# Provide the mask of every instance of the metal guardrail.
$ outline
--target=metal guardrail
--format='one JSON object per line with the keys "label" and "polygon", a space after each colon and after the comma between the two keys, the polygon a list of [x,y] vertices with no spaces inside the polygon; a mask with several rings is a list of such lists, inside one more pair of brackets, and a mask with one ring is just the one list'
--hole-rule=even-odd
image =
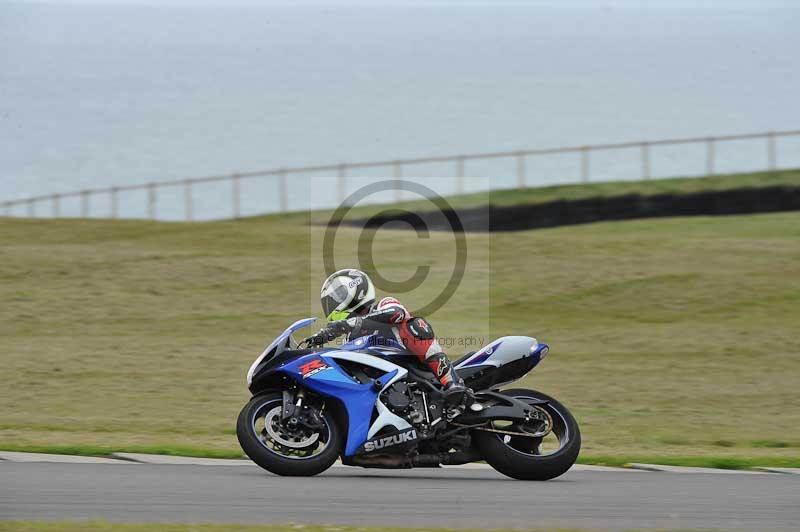
{"label": "metal guardrail", "polygon": [[528,157],[555,154],[576,153],[580,155],[581,182],[588,183],[591,177],[591,153],[604,150],[640,149],[641,179],[645,180],[651,178],[651,151],[653,147],[686,144],[705,144],[705,176],[715,175],[715,147],[718,143],[727,141],[765,139],[767,170],[777,170],[777,152],[775,139],[782,137],[800,136],[800,129],[749,134],[681,138],[554,148],[493,152],[412,158],[298,167],[286,167],[267,170],[152,182],[140,184],[87,189],[66,193],[58,193],[2,202],[0,206],[8,217],[13,206],[26,205],[28,217],[36,217],[36,207],[42,203],[51,203],[51,217],[61,217],[61,200],[74,197],[80,198],[80,217],[90,217],[91,197],[95,195],[108,195],[110,199],[110,218],[119,218],[119,200],[122,192],[147,190],[147,218],[156,220],[158,189],[170,187],[182,187],[184,191],[184,219],[190,221],[194,219],[193,187],[198,184],[229,181],[232,188],[231,218],[241,217],[241,180],[262,177],[275,177],[277,181],[277,193],[279,200],[279,212],[288,212],[288,180],[290,175],[304,173],[336,174],[338,180],[337,189],[340,204],[346,198],[348,169],[391,168],[394,178],[403,177],[403,167],[431,163],[455,163],[456,192],[463,193],[467,161],[499,159],[516,159],[517,186],[526,187],[526,161]]}

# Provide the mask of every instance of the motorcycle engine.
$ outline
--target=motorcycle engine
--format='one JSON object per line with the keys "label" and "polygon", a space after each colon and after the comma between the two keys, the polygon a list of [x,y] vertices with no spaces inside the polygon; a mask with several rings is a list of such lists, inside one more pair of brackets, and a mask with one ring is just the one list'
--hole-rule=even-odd
{"label": "motorcycle engine", "polygon": [[382,398],[387,407],[394,413],[409,420],[413,424],[418,424],[425,420],[425,416],[422,410],[423,401],[421,400],[419,392],[412,392],[404,382],[396,382],[382,394]]}
{"label": "motorcycle engine", "polygon": [[383,395],[387,405],[393,412],[397,413],[404,412],[409,407],[411,400],[409,394],[407,385],[402,382],[396,382]]}

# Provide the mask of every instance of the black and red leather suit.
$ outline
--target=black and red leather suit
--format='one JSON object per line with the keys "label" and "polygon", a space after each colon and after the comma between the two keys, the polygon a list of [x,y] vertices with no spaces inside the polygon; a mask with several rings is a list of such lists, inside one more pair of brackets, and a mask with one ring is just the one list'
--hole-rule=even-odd
{"label": "black and red leather suit", "polygon": [[445,390],[463,386],[438,342],[431,326],[422,318],[416,318],[396,298],[386,297],[357,315],[341,321],[331,322],[315,336],[321,341],[327,342],[345,334],[352,339],[377,332],[381,337],[394,339],[399,342],[422,362],[426,363],[437,378]]}

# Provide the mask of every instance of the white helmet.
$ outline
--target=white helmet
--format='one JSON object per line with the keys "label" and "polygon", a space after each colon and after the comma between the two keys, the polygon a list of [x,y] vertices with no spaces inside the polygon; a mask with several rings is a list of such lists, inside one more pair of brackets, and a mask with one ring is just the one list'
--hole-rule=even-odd
{"label": "white helmet", "polygon": [[354,312],[359,311],[375,303],[375,288],[370,278],[362,271],[355,269],[345,269],[336,272],[329,276],[323,284],[321,291],[321,301],[322,307],[328,321],[336,321],[346,319]]}

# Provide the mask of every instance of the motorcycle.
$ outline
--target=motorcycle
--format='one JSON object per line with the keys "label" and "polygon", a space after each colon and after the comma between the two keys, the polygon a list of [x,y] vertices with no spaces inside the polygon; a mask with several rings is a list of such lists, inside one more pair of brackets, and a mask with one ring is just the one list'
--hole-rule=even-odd
{"label": "motorcycle", "polygon": [[246,380],[252,397],[239,414],[236,433],[244,453],[262,468],[283,476],[312,476],[327,470],[339,458],[344,465],[371,468],[408,468],[463,464],[484,460],[499,472],[519,480],[549,480],[566,472],[578,458],[581,442],[579,426],[567,408],[551,397],[532,389],[499,389],[529,373],[549,352],[548,345],[526,336],[505,336],[454,362],[454,368],[472,392],[456,404],[443,395],[437,379],[429,369],[404,349],[401,343],[374,334],[360,337],[337,347],[314,347],[295,342],[292,333],[314,323],[314,317],[296,321],[268,346],[249,368]]}

